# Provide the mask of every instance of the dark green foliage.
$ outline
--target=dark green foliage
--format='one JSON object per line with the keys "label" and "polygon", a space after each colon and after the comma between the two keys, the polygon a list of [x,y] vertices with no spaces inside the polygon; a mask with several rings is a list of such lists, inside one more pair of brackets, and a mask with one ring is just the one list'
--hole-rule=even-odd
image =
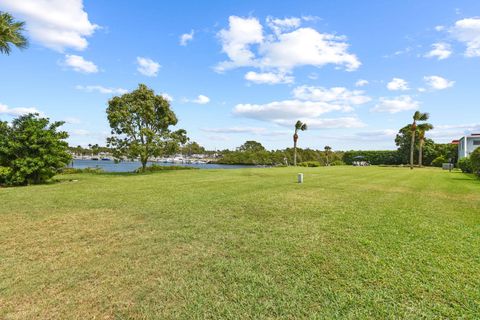
{"label": "dark green foliage", "polygon": [[186,155],[199,154],[204,154],[206,150],[205,149],[205,148],[201,146],[196,142],[192,142],[185,144],[181,149],[181,153]]}
{"label": "dark green foliage", "polygon": [[431,165],[435,167],[442,167],[443,162],[444,163],[446,163],[449,161],[444,157],[446,156],[440,155],[431,162]]}
{"label": "dark green foliage", "polygon": [[12,185],[19,185],[36,184],[45,182],[55,175],[59,169],[65,167],[71,161],[71,157],[68,151],[68,145],[65,139],[69,136],[65,131],[57,131],[59,127],[63,125],[63,122],[56,122],[50,123],[48,118],[42,118],[37,114],[28,114],[13,120],[10,127],[4,122],[0,122],[0,166],[7,167],[11,169],[2,183]]}
{"label": "dark green foliage", "polygon": [[316,161],[305,161],[307,162],[302,162],[298,164],[298,166],[309,167],[319,167],[323,165],[320,162]]}
{"label": "dark green foliage", "polygon": [[328,164],[331,166],[339,166],[347,164],[341,160],[336,160]]}
{"label": "dark green foliage", "polygon": [[470,155],[471,164],[473,173],[480,177],[480,148],[478,148],[474,150]]}
{"label": "dark green foliage", "polygon": [[112,137],[108,138],[108,146],[112,148],[114,156],[118,158],[126,157],[132,159],[139,157],[143,168],[145,169],[147,162],[150,157],[176,153],[179,149],[179,145],[187,142],[186,131],[182,129],[172,132],[169,127],[177,124],[177,118],[174,112],[170,108],[170,102],[160,95],[155,95],[154,91],[150,89],[144,84],[140,84],[136,90],[118,97],[114,97],[108,102],[107,115],[111,129]]}
{"label": "dark green foliage", "polygon": [[193,167],[179,166],[164,166],[158,165],[152,164],[154,165],[148,166],[144,169],[141,167],[137,169],[134,171],[135,173],[154,172],[162,171],[181,170],[193,170],[198,169]]}
{"label": "dark green foliage", "polygon": [[459,160],[457,165],[460,170],[465,173],[472,173],[473,171],[472,165],[470,157],[465,157]]}
{"label": "dark green foliage", "polygon": [[[395,143],[398,148],[397,149],[401,162],[397,164],[407,164],[410,162],[411,142],[412,133],[411,128],[411,124],[410,124],[400,129],[395,139]],[[435,149],[435,142],[431,139],[425,138],[423,144],[423,164],[430,165],[432,160],[438,156],[437,152]],[[418,154],[419,148],[419,140],[415,139],[414,154]],[[414,164],[418,164],[418,158],[414,156]]]}
{"label": "dark green foliage", "polygon": [[397,151],[391,151],[388,150],[384,151],[348,151],[344,153],[343,158],[344,163],[350,165],[355,161],[355,157],[361,156],[365,157],[368,162],[373,165],[398,165],[406,162],[403,161],[401,154]]}
{"label": "dark green foliage", "polygon": [[247,141],[237,149],[238,151],[245,152],[261,152],[266,151],[266,150],[262,144],[256,141],[249,140],[251,141]]}
{"label": "dark green foliage", "polygon": [[9,177],[10,177],[11,173],[11,169],[7,167],[0,166],[0,185],[8,183],[7,182]]}

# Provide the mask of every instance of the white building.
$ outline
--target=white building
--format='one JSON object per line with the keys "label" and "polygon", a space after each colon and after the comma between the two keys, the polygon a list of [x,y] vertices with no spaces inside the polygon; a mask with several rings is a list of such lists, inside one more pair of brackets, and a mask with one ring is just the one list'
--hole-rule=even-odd
{"label": "white building", "polygon": [[458,142],[458,159],[461,159],[470,155],[476,148],[480,147],[480,134],[471,134],[471,135],[460,138]]}

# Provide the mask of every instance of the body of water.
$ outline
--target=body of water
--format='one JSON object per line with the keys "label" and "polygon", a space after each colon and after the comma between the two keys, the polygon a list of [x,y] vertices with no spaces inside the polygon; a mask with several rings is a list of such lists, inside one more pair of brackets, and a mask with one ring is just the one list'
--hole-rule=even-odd
{"label": "body of water", "polygon": [[[141,163],[137,161],[123,161],[119,163],[109,160],[108,161],[102,160],[74,160],[70,166],[71,167],[80,169],[91,168],[100,168],[106,172],[132,172],[140,167],[141,167]],[[152,162],[149,162],[148,165],[154,164],[164,166],[181,166],[197,168],[202,169],[230,169],[247,168],[251,168],[254,166],[240,165],[233,165],[211,164],[180,164]]]}

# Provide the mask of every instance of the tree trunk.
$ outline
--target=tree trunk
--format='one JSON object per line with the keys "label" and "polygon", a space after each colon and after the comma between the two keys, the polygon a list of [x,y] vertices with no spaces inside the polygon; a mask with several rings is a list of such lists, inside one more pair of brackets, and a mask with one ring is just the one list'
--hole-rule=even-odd
{"label": "tree trunk", "polygon": [[148,159],[148,155],[147,157],[141,156],[140,158],[142,166],[142,172],[145,172],[147,164]]}
{"label": "tree trunk", "polygon": [[415,131],[412,131],[411,143],[410,158],[410,169],[413,169],[414,163],[414,155],[415,137]]}
{"label": "tree trunk", "polygon": [[294,139],[294,166],[298,165],[297,164],[297,143]]}
{"label": "tree trunk", "polygon": [[423,161],[423,148],[424,140],[422,139],[420,139],[419,144],[419,157],[418,161],[419,167],[422,167]]}

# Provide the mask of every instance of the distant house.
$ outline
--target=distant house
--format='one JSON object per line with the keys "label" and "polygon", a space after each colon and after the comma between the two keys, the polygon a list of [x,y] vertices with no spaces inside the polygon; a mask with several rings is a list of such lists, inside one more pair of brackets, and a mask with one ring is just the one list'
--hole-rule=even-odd
{"label": "distant house", "polygon": [[458,159],[461,159],[470,155],[476,148],[480,147],[480,134],[470,134],[472,135],[465,136],[459,139],[458,142]]}

